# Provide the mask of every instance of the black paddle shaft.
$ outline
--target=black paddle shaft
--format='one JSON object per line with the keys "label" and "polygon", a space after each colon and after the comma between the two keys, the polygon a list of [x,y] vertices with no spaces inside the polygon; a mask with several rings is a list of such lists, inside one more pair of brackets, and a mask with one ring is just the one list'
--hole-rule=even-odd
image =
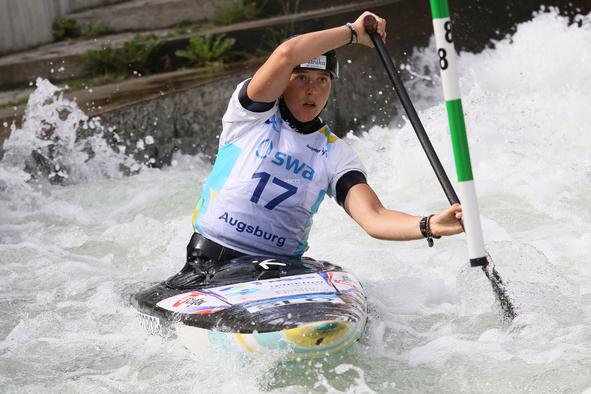
{"label": "black paddle shaft", "polygon": [[[377,32],[377,21],[373,16],[369,15],[364,18],[364,26],[375,46],[405,110],[429,160],[448,199],[451,204],[460,202],[434,150],[410,99],[402,83],[395,67],[385,48],[383,41]],[[477,264],[470,264],[473,266],[480,266],[491,283],[493,291],[507,321],[512,321],[518,313],[511,299],[504,283],[493,265],[488,265],[488,259],[485,257],[478,260]]]}
{"label": "black paddle shaft", "polygon": [[440,183],[450,204],[460,203],[459,199],[435,151],[421,122],[406,90],[399,76],[396,68],[392,60],[386,50],[383,42],[380,36],[377,32],[377,20],[371,15],[364,17],[364,26],[378,52],[378,53],[393,84],[396,92],[408,116],[417,136]]}

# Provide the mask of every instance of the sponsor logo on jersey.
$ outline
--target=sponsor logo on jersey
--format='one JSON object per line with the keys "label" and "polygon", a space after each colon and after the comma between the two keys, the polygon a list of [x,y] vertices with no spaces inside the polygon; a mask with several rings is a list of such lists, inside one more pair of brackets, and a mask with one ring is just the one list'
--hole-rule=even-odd
{"label": "sponsor logo on jersey", "polygon": [[281,128],[283,121],[281,118],[276,115],[273,115],[271,118],[266,120],[265,123],[266,124],[271,124],[274,131],[279,133],[281,130]]}
{"label": "sponsor logo on jersey", "polygon": [[[273,142],[269,139],[263,139],[258,145],[255,155],[260,159],[271,159],[271,163],[288,170],[297,175],[298,175],[307,180],[313,180],[315,173],[314,169],[309,165],[296,157],[284,152],[278,151],[273,151]],[[324,154],[324,151],[319,150],[320,153]]]}
{"label": "sponsor logo on jersey", "polygon": [[326,147],[321,148],[317,148],[313,147],[308,144],[305,146],[310,149],[312,151],[316,153],[320,153],[322,157],[327,157],[327,155],[328,151]]}
{"label": "sponsor logo on jersey", "polygon": [[256,151],[256,156],[261,159],[265,158],[271,153],[273,148],[273,144],[271,140],[269,139],[263,139],[259,144]]}
{"label": "sponsor logo on jersey", "polygon": [[228,212],[224,212],[218,219],[223,221],[227,224],[233,227],[236,231],[240,233],[244,232],[248,234],[251,234],[258,238],[260,238],[273,243],[278,247],[283,247],[285,244],[286,238],[261,229],[258,225],[254,226],[249,224],[245,222],[232,217]]}

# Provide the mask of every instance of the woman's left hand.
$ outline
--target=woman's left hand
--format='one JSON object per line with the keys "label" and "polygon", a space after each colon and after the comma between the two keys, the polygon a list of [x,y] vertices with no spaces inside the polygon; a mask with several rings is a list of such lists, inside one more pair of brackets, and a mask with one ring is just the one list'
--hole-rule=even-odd
{"label": "woman's left hand", "polygon": [[430,224],[431,233],[435,236],[446,236],[460,233],[464,231],[460,223],[460,220],[463,216],[461,205],[456,203],[447,209],[431,217],[429,224]]}

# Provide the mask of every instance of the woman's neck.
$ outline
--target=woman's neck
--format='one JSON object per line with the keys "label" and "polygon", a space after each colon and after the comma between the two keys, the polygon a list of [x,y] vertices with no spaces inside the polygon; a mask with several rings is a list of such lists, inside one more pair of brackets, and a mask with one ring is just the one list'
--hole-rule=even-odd
{"label": "woman's neck", "polygon": [[317,117],[312,120],[308,122],[302,122],[296,119],[287,106],[283,98],[279,98],[279,107],[282,118],[295,130],[300,133],[305,134],[309,134],[314,132],[321,128],[324,124],[321,118],[317,116]]}

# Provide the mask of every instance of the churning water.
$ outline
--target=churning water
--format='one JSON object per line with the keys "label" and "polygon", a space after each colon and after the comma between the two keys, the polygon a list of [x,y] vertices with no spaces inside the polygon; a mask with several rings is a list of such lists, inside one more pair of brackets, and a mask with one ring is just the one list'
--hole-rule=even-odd
{"label": "churning water", "polygon": [[[0,391],[9,393],[50,392],[189,392],[193,393],[328,392],[364,393],[369,392],[591,392],[591,125],[591,16],[580,16],[580,25],[572,25],[552,11],[521,25],[514,36],[481,53],[460,55],[460,76],[486,244],[518,308],[519,315],[511,324],[500,321],[490,286],[481,271],[468,268],[465,237],[461,236],[440,240],[430,249],[424,241],[397,243],[369,239],[333,201],[325,202],[316,218],[308,255],[340,264],[356,274],[365,285],[371,304],[371,321],[362,340],[346,352],[327,359],[280,365],[268,359],[244,364],[217,353],[206,359],[195,359],[177,339],[145,335],[127,298],[136,290],[175,273],[182,266],[192,210],[210,165],[199,157],[178,157],[174,166],[160,170],[141,168],[122,151],[114,153],[100,138],[74,141],[76,125],[100,129],[102,125],[88,120],[72,103],[58,97],[49,83],[41,80],[29,103],[27,122],[9,138],[0,167]],[[349,139],[368,167],[371,182],[386,206],[418,214],[437,211],[448,204],[408,123],[401,128],[373,129],[366,135]],[[455,178],[444,105],[438,103],[419,113],[451,178]],[[415,62],[431,62],[433,47],[415,53]],[[434,77],[434,86],[415,84],[428,96],[441,89]],[[56,186],[47,181],[58,179],[66,186]],[[137,174],[123,177],[121,168]]]}

